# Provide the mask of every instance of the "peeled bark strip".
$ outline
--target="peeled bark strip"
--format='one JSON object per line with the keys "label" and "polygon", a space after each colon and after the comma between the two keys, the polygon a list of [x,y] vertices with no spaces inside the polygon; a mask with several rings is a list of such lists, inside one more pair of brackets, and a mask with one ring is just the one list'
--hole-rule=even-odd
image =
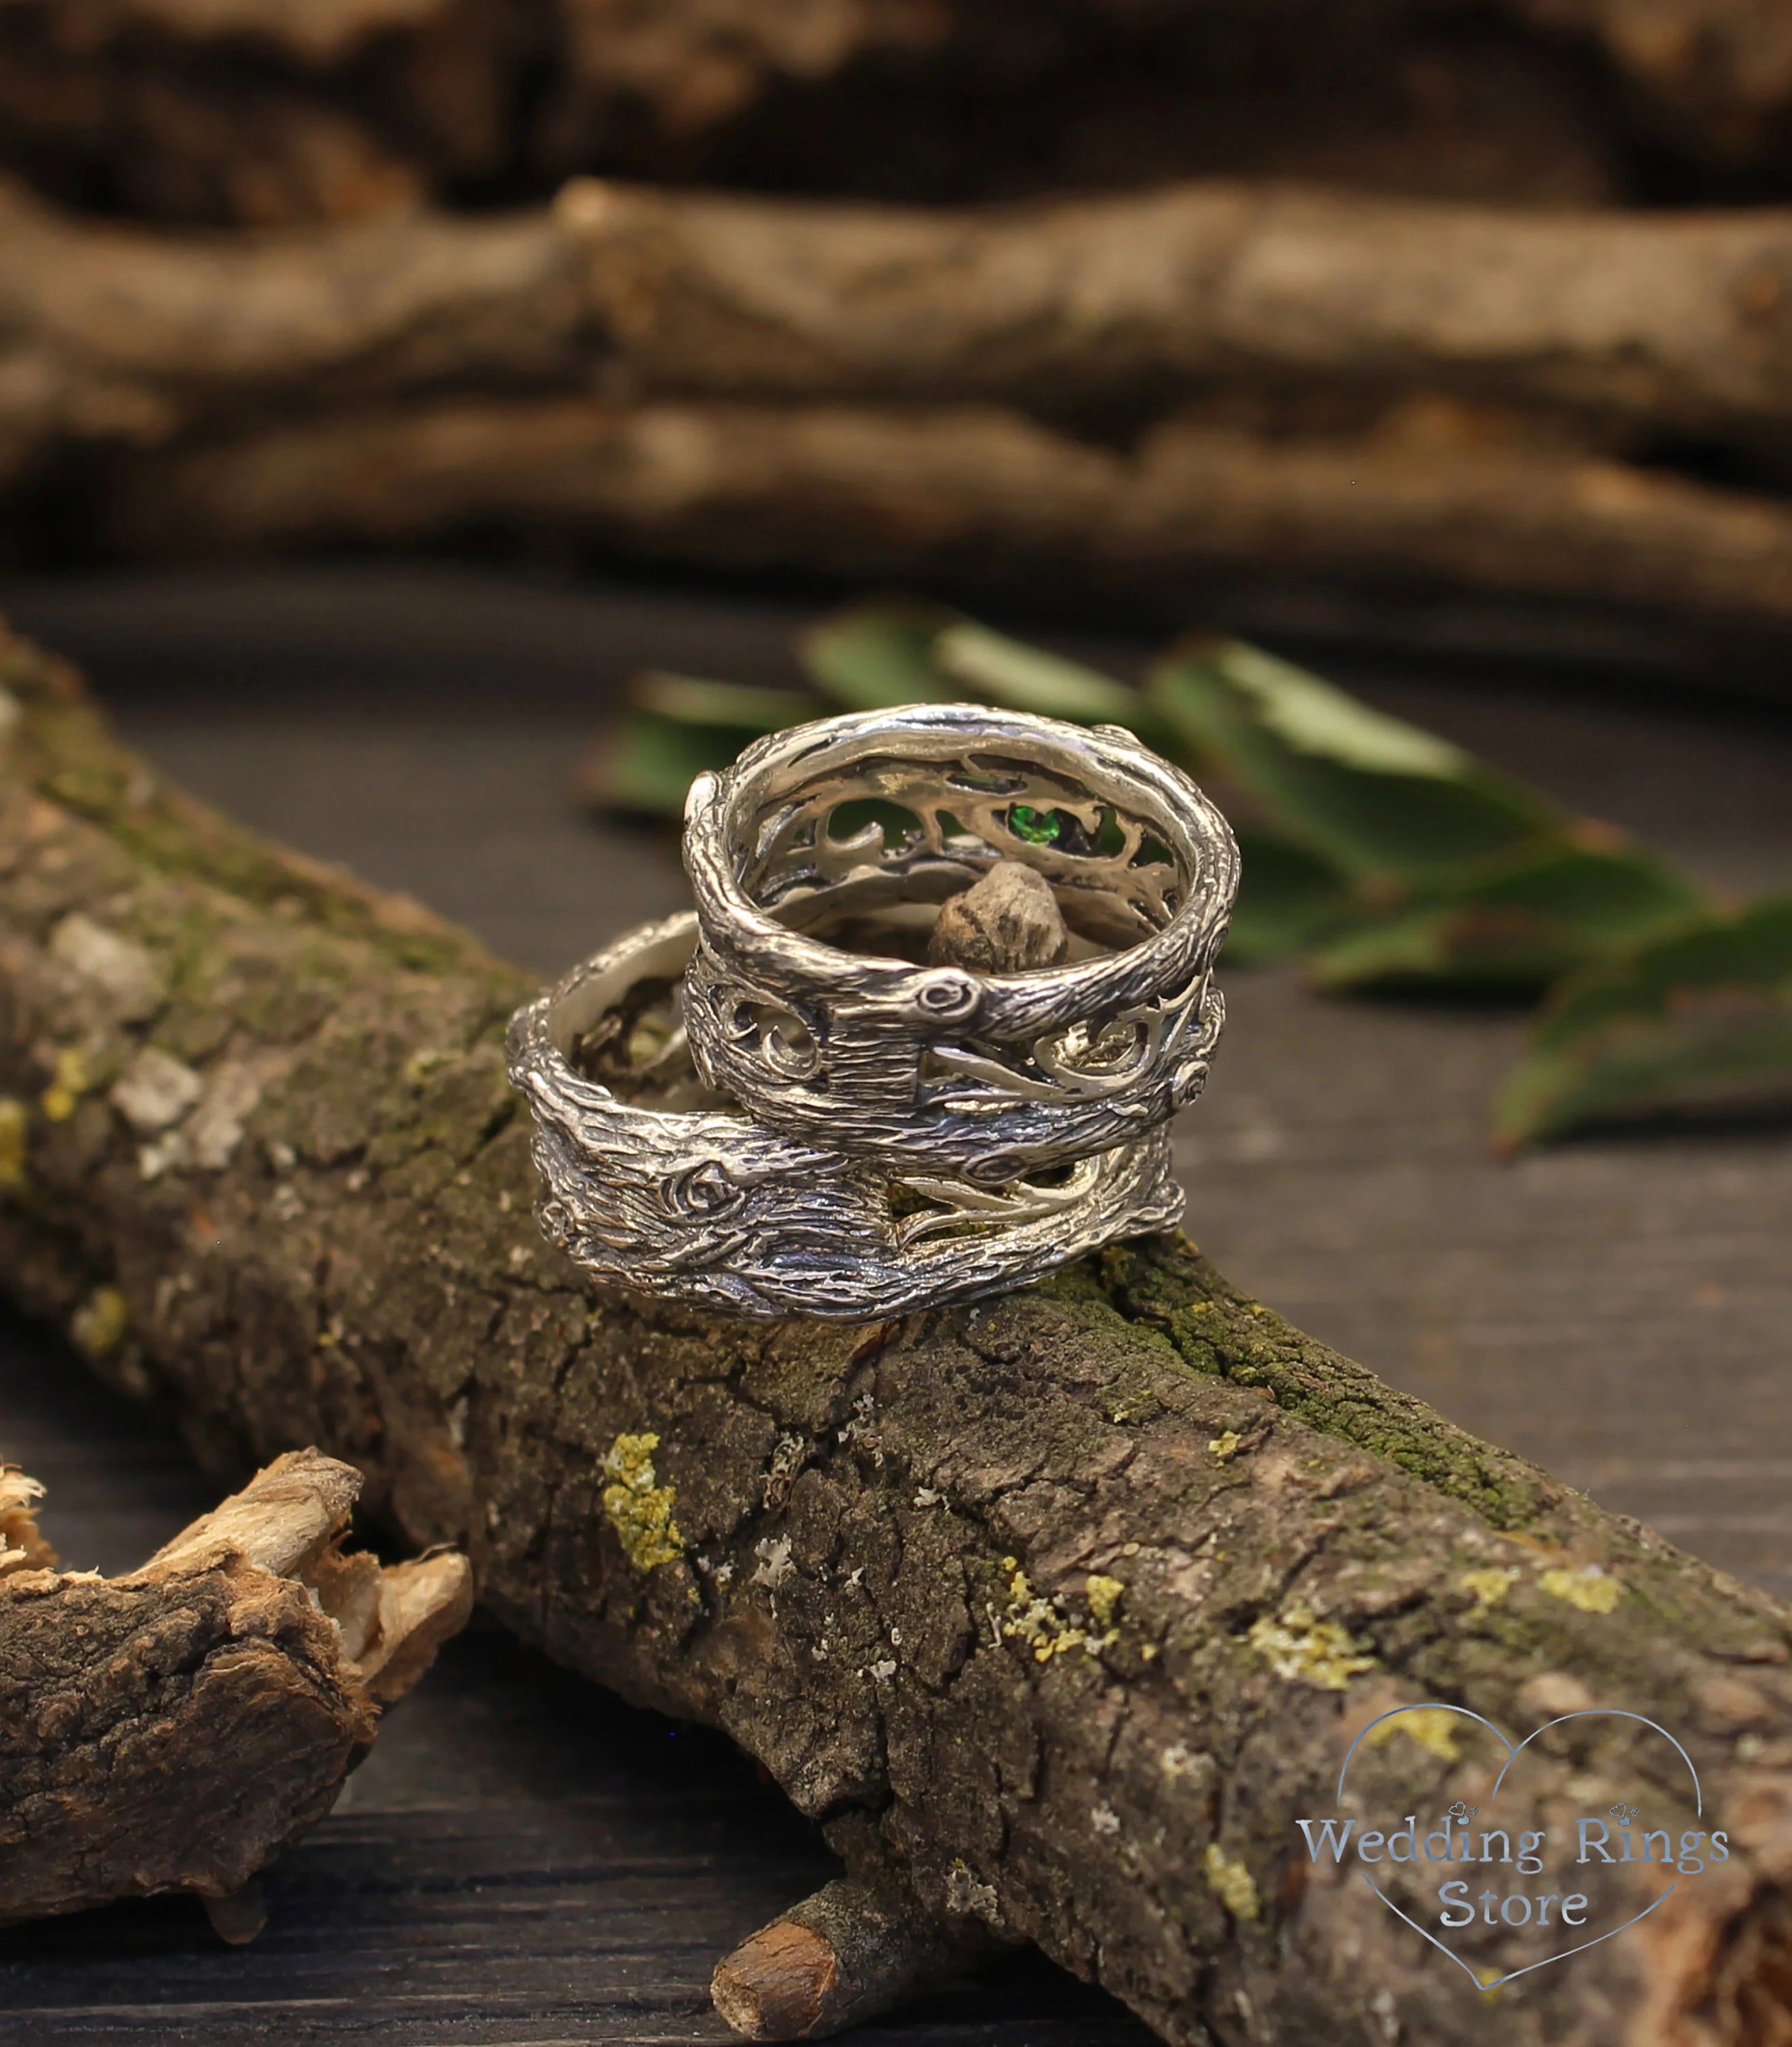
{"label": "peeled bark strip", "polygon": [[39,1483],[11,1465],[0,1465],[0,1578],[21,1569],[55,1569],[57,1561],[55,1553],[36,1527],[35,1508],[45,1490]]}
{"label": "peeled bark strip", "polygon": [[1241,567],[1656,608],[1778,627],[1792,617],[1792,507],[1586,453],[1477,435],[1473,412],[1442,404],[1403,408],[1376,434],[1288,439],[1179,420],[1152,430],[1132,455],[1073,439],[1006,410],[661,403],[629,408],[562,400],[450,402],[399,412],[362,412],[140,461],[118,479],[106,534],[122,551],[149,556],[211,555],[339,540],[415,542],[463,530],[550,532],[641,558],[729,566],[819,567],[861,580],[939,577],[958,587],[1002,589],[1064,576],[1080,589],[1186,603],[1190,575]]}
{"label": "peeled bark strip", "polygon": [[[732,1325],[633,1298],[594,1298],[535,1232],[524,1120],[503,1084],[501,1030],[524,979],[426,913],[271,848],[173,794],[112,741],[66,672],[15,643],[0,664],[18,708],[0,791],[0,1074],[10,1191],[0,1216],[0,1278],[16,1298],[59,1320],[113,1381],[169,1403],[214,1463],[313,1440],[368,1472],[370,1498],[416,1543],[465,1537],[486,1600],[528,1639],[634,1698],[726,1728],[826,1830],[861,1883],[907,1883],[924,1915],[1040,1945],[1110,1987],[1176,2043],[1326,2042],[1326,2047],[1755,2047],[1775,2040],[1792,1913],[1792,1615],[1405,1398],[1241,1295],[1179,1240],[1144,1240],[1004,1301],[871,1327]],[[1521,1735],[1577,1708],[1609,1705],[1656,1718],[1687,1745],[1706,1801],[1696,1821],[1678,1758],[1628,1722],[1596,1718],[1552,1730],[1500,1802],[1514,1830],[1627,1802],[1661,1825],[1726,1828],[1733,1852],[1620,1933],[1485,1995],[1357,1881],[1306,1863],[1294,1821],[1329,1814],[1345,1750],[1378,1712],[1452,1700]],[[1489,1805],[1496,1754],[1480,1732],[1419,1720],[1357,1751],[1346,1811],[1381,1819]],[[1585,1872],[1602,1925],[1654,1902],[1658,1863]],[[1539,1959],[1534,1935],[1488,1929],[1470,1952],[1484,1970]]]}
{"label": "peeled bark strip", "polygon": [[223,1939],[250,1940],[266,1917],[255,1874],[330,1809],[344,1778],[373,1743],[380,1708],[400,1697],[469,1615],[472,1581],[464,1558],[445,1554],[382,1570],[375,1558],[337,1548],[361,1484],[356,1471],[312,1450],[284,1456],[134,1573],[113,1580],[61,1570],[27,1518],[37,1489],[15,1474],[0,1475],[0,1514],[10,1546],[0,1548],[0,1924],[176,1890],[202,1895]]}

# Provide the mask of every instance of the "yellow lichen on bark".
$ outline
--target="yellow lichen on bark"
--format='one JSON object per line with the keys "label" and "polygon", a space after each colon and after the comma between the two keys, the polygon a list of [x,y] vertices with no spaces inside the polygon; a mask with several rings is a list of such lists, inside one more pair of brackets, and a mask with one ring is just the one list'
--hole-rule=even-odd
{"label": "yellow lichen on bark", "polygon": [[1473,1596],[1478,1608],[1484,1609],[1500,1605],[1510,1588],[1522,1574],[1512,1567],[1494,1566],[1465,1572],[1458,1581],[1461,1588]]}
{"label": "yellow lichen on bark", "polygon": [[1246,1639],[1279,1677],[1322,1689],[1343,1690],[1352,1675],[1374,1668],[1374,1658],[1360,1654],[1349,1633],[1336,1622],[1318,1619],[1309,1608],[1295,1604],[1279,1619],[1264,1616],[1253,1623]]}
{"label": "yellow lichen on bark", "polygon": [[28,1112],[24,1104],[14,1097],[0,1097],[0,1193],[20,1193],[25,1187],[28,1147]]}
{"label": "yellow lichen on bark", "polygon": [[73,1114],[81,1096],[88,1089],[90,1081],[85,1056],[79,1048],[69,1047],[57,1053],[53,1076],[41,1101],[44,1114],[52,1122],[65,1121]]}
{"label": "yellow lichen on bark", "polygon": [[1454,1736],[1459,1716],[1446,1707],[1420,1707],[1395,1712],[1378,1724],[1367,1736],[1367,1745],[1372,1748],[1382,1747],[1397,1734],[1403,1734],[1448,1763],[1460,1760],[1460,1751]]}
{"label": "yellow lichen on bark", "polygon": [[1098,1627],[1106,1629],[1111,1625],[1125,1590],[1123,1582],[1111,1577],[1092,1573],[1086,1580],[1085,1591],[1090,1612]]}
{"label": "yellow lichen on bark", "polygon": [[683,1554],[683,1540],[673,1515],[675,1488],[659,1484],[652,1454],[660,1445],[658,1434],[619,1434],[603,1462],[610,1481],[602,1492],[602,1506],[632,1564],[643,1573],[676,1560]]}
{"label": "yellow lichen on bark", "polygon": [[1541,1589],[1551,1596],[1560,1600],[1588,1614],[1608,1614],[1613,1611],[1623,1596],[1623,1587],[1595,1565],[1576,1570],[1558,1568],[1544,1572],[1538,1581]]}
{"label": "yellow lichen on bark", "polygon": [[130,1309],[122,1291],[115,1286],[104,1285],[99,1287],[76,1311],[71,1320],[70,1332],[74,1341],[84,1354],[95,1360],[106,1357],[118,1349],[130,1329]]}
{"label": "yellow lichen on bark", "polygon": [[1240,1921],[1253,1921],[1260,1916],[1260,1905],[1258,1892],[1250,1871],[1241,1859],[1229,1856],[1217,1842],[1208,1844],[1204,1855],[1204,1867],[1207,1884],[1232,1916]]}

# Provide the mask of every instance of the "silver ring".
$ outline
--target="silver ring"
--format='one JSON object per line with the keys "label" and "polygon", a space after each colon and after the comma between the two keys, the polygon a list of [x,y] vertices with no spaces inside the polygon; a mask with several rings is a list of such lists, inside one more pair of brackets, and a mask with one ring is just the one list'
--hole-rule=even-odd
{"label": "silver ring", "polygon": [[[1225,820],[1190,779],[1120,728],[1078,726],[981,706],[931,704],[819,720],[759,740],[722,774],[699,776],[687,802],[685,848],[701,936],[686,978],[685,1017],[699,1072],[768,1128],[873,1159],[962,1175],[987,1186],[1144,1138],[1199,1093],[1224,1020],[1223,1002],[1210,977],[1237,889],[1239,856]],[[850,911],[922,911],[962,892],[1001,858],[1022,859],[1051,884],[1077,948],[1066,965],[989,976],[846,951],[815,935]]]}
{"label": "silver ring", "polygon": [[1014,1175],[1000,1188],[879,1163],[793,1136],[715,1102],[691,1067],[677,1014],[679,981],[696,942],[697,917],[688,913],[638,929],[583,964],[513,1018],[509,1039],[509,1074],[535,1117],[534,1156],[544,1188],[536,1213],[544,1231],[596,1279],[711,1309],[764,1319],[796,1314],[865,1321],[1011,1290],[1122,1236],[1174,1227],[1182,1209],[1163,1130],[1031,1179]]}

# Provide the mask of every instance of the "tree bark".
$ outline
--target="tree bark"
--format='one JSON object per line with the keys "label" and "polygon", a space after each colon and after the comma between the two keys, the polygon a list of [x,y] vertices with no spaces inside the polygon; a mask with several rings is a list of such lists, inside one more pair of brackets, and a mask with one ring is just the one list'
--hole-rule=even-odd
{"label": "tree bark", "polygon": [[[252,1881],[261,1869],[330,1809],[346,1775],[372,1747],[380,1709],[402,1696],[469,1615],[472,1581],[464,1558],[448,1553],[381,1569],[374,1557],[338,1549],[361,1483],[349,1467],[310,1451],[283,1457],[134,1573],[114,1580],[61,1570],[29,1520],[15,1512],[10,1548],[0,1547],[0,1924],[176,1890],[205,1898],[221,1935],[234,1942],[252,1937],[264,1916]],[[6,1505],[10,1476],[0,1471],[0,1510]]]}
{"label": "tree bark", "polygon": [[[1792,1898],[1792,1615],[1446,1422],[1238,1293],[1180,1240],[1139,1241],[1004,1301],[867,1328],[712,1321],[644,1298],[594,1296],[534,1231],[527,1136],[501,1067],[502,1022],[526,982],[428,913],[270,847],[173,793],[113,741],[67,671],[14,642],[0,662],[16,710],[0,791],[0,986],[6,1004],[0,1277],[15,1298],[60,1322],[113,1381],[172,1407],[214,1465],[312,1440],[366,1472],[369,1495],[413,1542],[465,1538],[487,1601],[531,1641],[636,1699],[727,1728],[826,1828],[861,1883],[904,1882],[940,1924],[1028,1940],[1119,1994],[1174,2042],[1742,2047],[1782,2041]],[[1485,1995],[1358,1882],[1305,1859],[1295,1821],[1329,1815],[1348,1744],[1378,1712],[1444,1700],[1522,1733],[1596,1705],[1650,1716],[1686,1743],[1705,1786],[1697,1821],[1678,1759],[1628,1722],[1587,1719],[1544,1736],[1499,1808],[1515,1830],[1628,1801],[1656,1824],[1727,1828],[1732,1854],[1613,1937]],[[1414,1720],[1353,1762],[1346,1810],[1389,1817],[1490,1804],[1496,1755],[1482,1732]],[[1604,1926],[1658,1901],[1658,1863],[1577,1871]],[[1532,1934],[1491,1929],[1470,1951],[1484,1970],[1538,1959]]]}
{"label": "tree bark", "polygon": [[986,407],[775,406],[670,402],[623,408],[577,400],[448,402],[400,411],[362,411],[141,459],[116,476],[103,529],[110,545],[136,557],[215,556],[341,540],[412,544],[459,532],[542,533],[641,559],[745,567],[819,568],[860,580],[923,578],[963,590],[1012,593],[1060,581],[1085,592],[1155,602],[1186,622],[1192,584],[1243,568],[1419,590],[1442,586],[1622,606],[1782,630],[1792,613],[1792,507],[1525,436],[1504,437],[1504,421],[1446,403],[1403,408],[1375,432],[1287,439],[1188,419],[1154,428],[1129,455],[1058,432],[1016,413]]}

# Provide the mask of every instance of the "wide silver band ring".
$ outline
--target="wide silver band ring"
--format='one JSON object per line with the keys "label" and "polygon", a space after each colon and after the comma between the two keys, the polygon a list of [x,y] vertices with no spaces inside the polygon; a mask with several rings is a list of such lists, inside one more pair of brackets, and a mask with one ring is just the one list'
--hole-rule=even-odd
{"label": "wide silver band ring", "polygon": [[[1224,1018],[1210,976],[1237,886],[1238,851],[1224,818],[1192,780],[1118,726],[1082,727],[982,706],[929,704],[815,721],[757,741],[729,770],[696,778],[686,809],[685,852],[701,936],[686,978],[685,1015],[694,1057],[703,1077],[768,1128],[885,1163],[962,1175],[988,1186],[1143,1138],[1199,1093]],[[1024,860],[1050,883],[1073,937],[1073,957],[1062,966],[989,976],[842,950],[810,934],[839,917],[841,906],[936,905],[967,888],[1001,858]]]}
{"label": "wide silver band ring", "polygon": [[1170,1174],[1167,1134],[1162,1128],[1034,1180],[1016,1176],[1001,1187],[881,1164],[759,1123],[730,1107],[681,1105],[701,1094],[676,1031],[663,1036],[641,1074],[645,1095],[591,1078],[575,1062],[642,990],[676,985],[695,945],[698,919],[689,913],[637,929],[582,965],[513,1018],[509,1039],[509,1073],[535,1117],[534,1155],[544,1190],[537,1211],[544,1232],[597,1280],[737,1315],[871,1321],[1011,1290],[1045,1276],[1071,1260],[1122,1237],[1175,1226],[1183,1201]]}

